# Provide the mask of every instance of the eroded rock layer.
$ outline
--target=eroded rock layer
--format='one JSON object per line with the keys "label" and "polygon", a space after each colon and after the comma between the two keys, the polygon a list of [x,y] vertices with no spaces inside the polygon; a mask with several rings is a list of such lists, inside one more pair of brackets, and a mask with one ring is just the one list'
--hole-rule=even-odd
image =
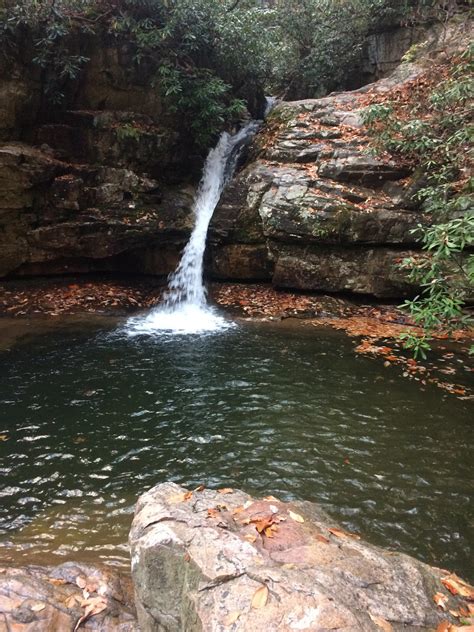
{"label": "eroded rock layer", "polygon": [[[430,220],[412,203],[417,184],[407,168],[386,157],[373,157],[360,114],[370,94],[382,94],[397,85],[414,80],[421,71],[418,67],[407,67],[400,70],[388,80],[382,80],[365,89],[319,99],[280,104],[271,115],[264,130],[257,139],[254,160],[243,169],[226,192],[214,216],[210,236],[211,245],[210,266],[214,275],[221,278],[270,278],[277,287],[334,292],[349,292],[388,297],[404,296],[416,290],[398,264],[418,247],[414,229]],[[253,271],[249,270],[249,261],[253,261]],[[239,259],[243,264],[239,271]],[[267,257],[261,255],[266,249]]]}

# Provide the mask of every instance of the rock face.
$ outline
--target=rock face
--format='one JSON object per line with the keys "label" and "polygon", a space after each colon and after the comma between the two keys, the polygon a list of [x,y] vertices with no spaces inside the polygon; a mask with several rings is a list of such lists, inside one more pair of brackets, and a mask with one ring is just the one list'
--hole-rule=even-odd
{"label": "rock face", "polygon": [[0,268],[0,276],[99,271],[105,270],[140,272],[166,275],[174,268],[192,225],[191,211],[196,179],[196,159],[188,156],[188,148],[171,121],[166,118],[156,90],[150,89],[151,78],[134,66],[132,50],[111,40],[84,36],[84,41],[70,43],[91,58],[79,80],[65,89],[65,105],[60,109],[46,108],[42,98],[41,74],[31,60],[35,53],[27,42],[20,48],[16,59],[0,58]]}
{"label": "rock face", "polygon": [[[211,271],[216,277],[270,279],[278,287],[317,291],[348,292],[386,297],[397,297],[412,294],[416,290],[398,264],[419,247],[413,232],[416,227],[430,220],[414,206],[412,196],[418,184],[405,167],[386,158],[376,158],[371,153],[360,115],[367,93],[381,94],[416,77],[422,70],[415,66],[405,65],[389,78],[358,91],[338,94],[321,99],[279,104],[269,117],[266,127],[257,139],[253,159],[238,175],[225,193],[215,213],[210,231]],[[237,256],[230,272],[229,252],[236,253],[237,243],[244,254],[240,271]]]}
{"label": "rock face", "polygon": [[[0,91],[0,200],[0,276],[106,271],[146,273],[164,276],[174,269],[193,224],[192,201],[199,170],[177,128],[166,119],[156,91],[150,90],[145,68],[136,72],[130,50],[111,40],[87,42],[88,62],[80,81],[65,94],[70,110],[45,114],[41,96],[40,73],[20,59],[4,68]],[[403,63],[388,77],[355,91],[278,105],[255,140],[248,161],[225,191],[211,224],[206,255],[206,272],[218,279],[273,281],[274,286],[308,291],[347,292],[385,297],[403,297],[418,292],[398,264],[419,247],[412,229],[430,221],[417,207],[412,197],[421,183],[407,168],[384,157],[373,157],[360,115],[368,103],[430,71],[424,64]],[[360,72],[376,77],[391,70],[405,48],[417,38],[428,37],[426,55],[454,51],[467,39],[461,23],[443,29],[442,40],[434,27],[426,34],[408,29],[373,36],[369,43],[371,67]]]}
{"label": "rock face", "polygon": [[[0,573],[0,630],[7,632],[57,632],[75,629],[83,616],[79,629],[94,630],[105,632],[138,632],[133,603],[133,593],[130,579],[120,575],[111,569],[95,567],[69,562],[56,567],[3,568]],[[94,614],[86,618],[86,610],[89,603]]]}
{"label": "rock face", "polygon": [[[90,112],[84,117],[74,114],[78,126],[52,126],[47,130],[40,128],[38,133],[55,145],[55,150],[45,146],[32,146],[18,141],[0,145],[0,275],[54,273],[100,270],[140,271],[166,275],[173,269],[192,226],[192,205],[194,188],[185,183],[174,185],[144,173],[143,163],[152,168],[151,154],[159,162],[158,138],[150,133],[133,138],[117,138],[115,128],[91,129],[105,115],[100,112],[93,116]],[[91,162],[70,162],[73,147],[87,157]]]}
{"label": "rock face", "polygon": [[[254,144],[252,158],[225,192],[211,224],[208,256],[210,272],[217,278],[266,278],[278,287],[315,291],[369,294],[379,297],[403,297],[419,291],[398,264],[421,248],[413,229],[430,222],[430,218],[421,211],[414,196],[423,183],[418,175],[387,156],[373,156],[361,114],[369,104],[388,98],[392,89],[411,89],[409,84],[433,72],[428,61],[451,54],[465,46],[469,38],[470,24],[453,21],[441,35],[438,26],[416,32],[412,29],[399,30],[397,37],[385,34],[374,35],[369,42],[374,67],[366,69],[367,76],[379,76],[394,68],[404,50],[417,38],[427,38],[419,47],[424,53],[416,63],[402,63],[387,77],[354,91],[334,94],[324,98],[281,103],[274,109]],[[241,269],[238,257],[234,256],[231,271],[229,260],[239,249],[243,253]]]}
{"label": "rock face", "polygon": [[[270,278],[277,287],[338,292],[345,291],[391,297],[409,294],[416,290],[396,265],[417,246],[412,229],[428,220],[410,203],[408,170],[388,160],[375,158],[368,153],[368,142],[362,129],[357,108],[361,93],[348,93],[322,99],[280,104],[270,117],[267,129],[258,137],[257,157],[238,176],[226,192],[214,216],[210,233],[212,273],[220,278]],[[233,266],[229,265],[229,252],[236,253],[237,243],[244,254],[239,268],[239,257],[233,256]]]}
{"label": "rock face", "polygon": [[300,630],[317,631],[337,629],[346,632],[379,632],[383,630],[430,631],[449,618],[434,604],[433,597],[438,591],[449,598],[449,608],[456,607],[456,600],[446,590],[440,580],[447,572],[426,565],[406,555],[387,551],[368,544],[340,530],[328,516],[315,505],[307,502],[283,503],[272,497],[257,501],[242,492],[231,490],[190,492],[172,483],[159,485],[143,495],[138,502],[130,536],[132,571],[136,595],[137,615],[142,632],[202,632],[268,630],[283,632]]}

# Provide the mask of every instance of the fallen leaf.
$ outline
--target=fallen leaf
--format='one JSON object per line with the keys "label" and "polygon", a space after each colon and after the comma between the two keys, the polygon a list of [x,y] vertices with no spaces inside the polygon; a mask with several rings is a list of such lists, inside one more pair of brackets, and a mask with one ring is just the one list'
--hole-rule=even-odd
{"label": "fallen leaf", "polygon": [[225,618],[223,622],[224,626],[228,627],[232,625],[238,620],[241,615],[241,612],[237,611],[236,611],[229,613]]}
{"label": "fallen leaf", "polygon": [[438,626],[436,630],[436,632],[451,632],[451,631],[453,627],[448,621],[442,621]]}
{"label": "fallen leaf", "polygon": [[375,624],[385,632],[392,632],[393,628],[391,624],[383,618],[369,614],[370,617]]}
{"label": "fallen leaf", "polygon": [[175,495],[169,498],[168,501],[171,504],[178,504],[182,502],[184,502],[192,498],[193,492],[191,491],[187,491],[187,492]]}
{"label": "fallen leaf", "polygon": [[263,585],[256,591],[252,599],[251,608],[258,609],[263,608],[266,604],[268,599],[269,591],[267,586]]}
{"label": "fallen leaf", "polygon": [[30,609],[35,612],[39,612],[45,609],[46,605],[43,603],[40,603],[33,605]]}
{"label": "fallen leaf", "polygon": [[214,518],[219,517],[219,510],[215,508],[209,508],[207,511],[207,517],[210,518]]}
{"label": "fallen leaf", "polygon": [[76,579],[76,584],[79,588],[84,589],[85,589],[87,584],[87,580],[82,576],[77,576]]}
{"label": "fallen leaf", "polygon": [[100,613],[107,608],[107,602],[101,597],[96,598],[92,598],[87,600],[82,604],[85,609],[85,615],[89,616],[93,616]]}
{"label": "fallen leaf", "polygon": [[274,536],[273,529],[273,525],[271,526],[266,528],[264,531],[265,536],[269,538],[273,538]]}
{"label": "fallen leaf", "polygon": [[192,491],[196,492],[201,492],[205,490],[205,486],[201,484],[197,488]]}
{"label": "fallen leaf", "polygon": [[330,540],[324,536],[320,534],[317,534],[315,537],[315,539],[321,542],[328,544],[330,543]]}
{"label": "fallen leaf", "polygon": [[68,609],[70,609],[76,606],[77,604],[76,596],[74,595],[72,595],[65,600],[65,604]]}
{"label": "fallen leaf", "polygon": [[219,494],[230,494],[234,493],[234,490],[231,488],[222,488],[217,490]]}
{"label": "fallen leaf", "polygon": [[244,537],[244,539],[252,543],[254,543],[256,541],[257,537],[255,535],[251,534],[246,534]]}
{"label": "fallen leaf", "polygon": [[254,523],[255,523],[255,528],[257,529],[258,533],[263,533],[266,529],[270,527],[274,524],[274,520],[273,516],[269,517],[260,519],[253,519],[249,522]]}
{"label": "fallen leaf", "polygon": [[9,440],[9,438],[7,434],[1,434],[0,437],[0,441],[4,442],[8,440]]}
{"label": "fallen leaf", "polygon": [[360,536],[356,534],[348,532],[346,532],[340,529],[336,528],[329,528],[328,531],[333,535],[337,537],[346,537],[354,539],[360,539]]}
{"label": "fallen leaf", "polygon": [[304,523],[305,521],[305,520],[301,515],[294,512],[290,510],[289,513],[290,518],[296,522],[300,523]]}
{"label": "fallen leaf", "polygon": [[441,577],[441,581],[446,588],[454,595],[459,595],[470,600],[474,600],[474,588],[470,585],[465,582],[454,573],[442,578]]}
{"label": "fallen leaf", "polygon": [[433,599],[436,605],[446,611],[446,604],[449,599],[449,597],[448,596],[443,594],[444,593],[437,592],[433,597]]}
{"label": "fallen leaf", "polygon": [[51,584],[56,585],[63,585],[69,582],[63,579],[52,578],[48,578],[48,580]]}

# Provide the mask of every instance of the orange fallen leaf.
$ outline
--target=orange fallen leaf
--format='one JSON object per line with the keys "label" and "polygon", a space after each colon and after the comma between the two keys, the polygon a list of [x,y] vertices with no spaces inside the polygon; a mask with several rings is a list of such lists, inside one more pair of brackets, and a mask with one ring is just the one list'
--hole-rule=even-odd
{"label": "orange fallen leaf", "polygon": [[72,608],[78,604],[76,603],[78,603],[75,595],[72,595],[66,599],[65,604],[68,609]]}
{"label": "orange fallen leaf", "polygon": [[187,492],[175,495],[169,498],[168,501],[171,504],[178,504],[182,502],[184,502],[192,498],[193,492],[191,491],[187,491]]}
{"label": "orange fallen leaf", "polygon": [[255,527],[259,533],[265,532],[266,529],[270,527],[274,524],[274,519],[272,515],[271,517],[259,519],[251,519],[250,521],[251,523],[255,523]]}
{"label": "orange fallen leaf", "polygon": [[271,526],[266,528],[264,531],[265,536],[269,538],[273,538],[274,536],[274,530],[273,532],[274,525]]}
{"label": "orange fallen leaf", "polygon": [[337,537],[346,537],[359,540],[360,536],[356,534],[348,532],[346,532],[340,529],[336,528],[329,528],[328,531],[332,534]]}
{"label": "orange fallen leaf", "polygon": [[305,521],[305,520],[301,515],[294,512],[290,510],[289,513],[290,518],[296,522],[300,523],[304,523]]}
{"label": "orange fallen leaf", "polygon": [[50,578],[48,578],[48,580],[51,584],[56,585],[63,585],[67,583],[66,580],[62,579]]}
{"label": "orange fallen leaf", "polygon": [[375,624],[385,632],[392,632],[393,628],[391,624],[383,618],[369,614],[370,617]]}
{"label": "orange fallen leaf", "polygon": [[448,596],[443,594],[444,593],[437,592],[433,597],[433,599],[436,605],[446,611],[446,604],[449,599],[449,597]]}
{"label": "orange fallen leaf", "polygon": [[201,492],[205,490],[205,486],[201,484],[202,485],[200,485],[196,488],[192,491],[197,492]]}
{"label": "orange fallen leaf", "polygon": [[215,518],[219,516],[219,510],[215,508],[209,508],[207,511],[207,517],[211,518]]}
{"label": "orange fallen leaf", "polygon": [[268,599],[269,591],[267,586],[263,585],[254,593],[252,600],[251,607],[255,609],[259,609],[265,607]]}
{"label": "orange fallen leaf", "polygon": [[315,537],[315,539],[321,542],[328,544],[330,543],[330,540],[324,536],[320,534],[317,534]]}
{"label": "orange fallen leaf", "polygon": [[231,494],[235,491],[231,488],[222,488],[217,490],[219,494]]}
{"label": "orange fallen leaf", "polygon": [[244,539],[252,543],[254,543],[256,541],[257,537],[255,535],[251,534],[246,534],[244,537]]}
{"label": "orange fallen leaf", "polygon": [[470,600],[474,600],[474,588],[470,585],[465,582],[455,574],[453,573],[440,579],[441,581],[446,588],[454,595],[459,595]]}

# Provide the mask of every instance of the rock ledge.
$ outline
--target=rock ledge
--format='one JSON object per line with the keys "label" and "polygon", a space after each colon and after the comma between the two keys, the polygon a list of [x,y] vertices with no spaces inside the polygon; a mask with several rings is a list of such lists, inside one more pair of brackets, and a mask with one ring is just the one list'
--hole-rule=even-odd
{"label": "rock ledge", "polygon": [[455,623],[455,619],[435,605],[434,596],[438,593],[446,598],[447,612],[460,606],[440,581],[449,573],[429,566],[406,555],[385,550],[362,541],[355,535],[344,532],[318,506],[308,502],[284,503],[272,497],[257,501],[243,492],[231,490],[208,490],[189,492],[172,482],[156,486],[139,498],[130,535],[132,571],[136,594],[137,613],[142,632],[161,631],[252,631],[339,630],[343,632],[393,630],[433,630],[443,621]]}

